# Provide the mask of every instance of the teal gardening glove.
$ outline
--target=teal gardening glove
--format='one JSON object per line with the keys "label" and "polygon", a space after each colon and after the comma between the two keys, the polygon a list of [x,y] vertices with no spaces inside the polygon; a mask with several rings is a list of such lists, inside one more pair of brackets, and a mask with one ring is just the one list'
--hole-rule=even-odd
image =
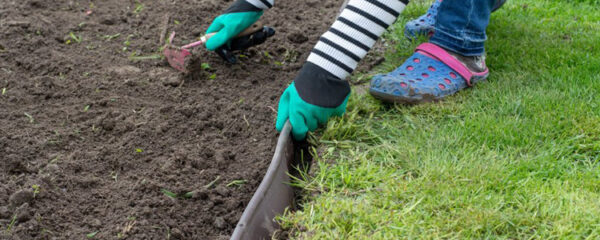
{"label": "teal gardening glove", "polygon": [[226,44],[237,35],[252,25],[262,16],[264,7],[270,8],[273,5],[266,5],[262,3],[258,4],[254,3],[258,0],[237,0],[221,15],[214,19],[214,20],[205,33],[217,33],[207,41],[206,46],[207,49],[212,51]]}
{"label": "teal gardening glove", "polygon": [[288,118],[292,127],[292,134],[296,140],[304,140],[308,131],[314,131],[321,125],[326,124],[330,117],[341,116],[345,113],[346,107],[350,93],[350,85],[345,81],[340,80],[323,69],[309,62],[307,62],[301,70],[298,76],[292,84],[285,90],[280,99],[278,109],[278,113],[276,125],[277,130],[281,132]]}
{"label": "teal gardening glove", "polygon": [[[305,138],[307,132],[315,130],[320,124],[324,124],[333,116],[340,116],[345,112],[350,90],[350,84],[344,79],[350,75],[379,38],[391,24],[393,24],[410,0],[349,0],[347,5],[329,30],[321,36],[295,80],[285,91],[280,99],[276,127],[280,132],[288,118],[292,126],[292,134],[297,141]],[[264,1],[262,0],[247,0],[251,1]]]}

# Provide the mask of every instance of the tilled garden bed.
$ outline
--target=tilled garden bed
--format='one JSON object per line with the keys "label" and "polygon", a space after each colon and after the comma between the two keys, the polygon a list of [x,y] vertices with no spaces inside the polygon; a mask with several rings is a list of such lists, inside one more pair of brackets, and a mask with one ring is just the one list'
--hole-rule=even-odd
{"label": "tilled garden bed", "polygon": [[156,56],[161,46],[161,35],[172,30],[177,32],[176,44],[181,44],[199,37],[214,18],[229,5],[231,1],[201,0],[177,1],[83,1],[5,0],[0,6],[0,192],[0,238],[19,239],[81,239],[85,238],[112,239],[205,239],[228,238],[269,165],[277,139],[274,123],[279,95],[293,79],[317,39],[333,21],[342,0],[308,1],[277,0],[275,8],[265,12],[264,22],[278,31],[267,43],[244,52],[238,65],[227,65],[215,54],[200,50],[194,51],[198,68],[186,76],[177,72]]}

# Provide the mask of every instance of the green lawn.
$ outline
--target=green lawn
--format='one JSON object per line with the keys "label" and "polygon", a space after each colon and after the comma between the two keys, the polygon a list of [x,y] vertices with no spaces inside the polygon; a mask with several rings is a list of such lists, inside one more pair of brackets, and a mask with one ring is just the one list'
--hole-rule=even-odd
{"label": "green lawn", "polygon": [[[487,54],[491,75],[488,81],[441,102],[415,106],[385,105],[365,93],[364,86],[355,86],[346,116],[331,120],[326,129],[315,135],[319,156],[310,176],[299,184],[306,189],[303,209],[283,216],[280,220],[293,238],[302,239],[466,239],[600,239],[600,91],[600,3],[595,0],[509,0],[506,6],[493,15],[488,31]],[[406,41],[402,33],[405,22],[424,13],[428,5],[422,1],[415,1],[385,38],[389,47],[385,63],[374,72],[386,72],[398,66],[410,55],[417,44]],[[365,78],[359,74],[355,78]]]}

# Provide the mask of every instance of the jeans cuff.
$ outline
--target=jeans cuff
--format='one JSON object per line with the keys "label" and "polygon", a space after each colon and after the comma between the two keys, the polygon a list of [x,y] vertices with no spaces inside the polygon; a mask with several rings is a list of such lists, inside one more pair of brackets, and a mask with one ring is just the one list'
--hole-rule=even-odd
{"label": "jeans cuff", "polygon": [[460,33],[450,33],[442,29],[436,28],[434,35],[430,38],[429,42],[437,45],[448,50],[452,51],[464,56],[480,56],[484,55],[485,51],[484,44],[486,37],[484,33],[483,36],[474,36],[474,34],[470,34],[462,32]]}

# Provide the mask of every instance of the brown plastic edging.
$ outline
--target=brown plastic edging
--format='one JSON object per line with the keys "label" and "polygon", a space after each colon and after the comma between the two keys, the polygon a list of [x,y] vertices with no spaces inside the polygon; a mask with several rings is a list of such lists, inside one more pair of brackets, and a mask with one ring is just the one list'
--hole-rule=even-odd
{"label": "brown plastic edging", "polygon": [[[290,170],[308,171],[309,166],[303,166],[305,159],[302,153],[294,153],[299,147],[295,147],[291,137],[291,124],[287,122],[280,134],[272,161],[262,181],[242,215],[230,239],[233,240],[250,240],[271,239],[271,235],[279,228],[279,224],[275,221],[275,217],[281,215],[288,207],[293,206],[295,198],[294,194],[295,192],[293,187],[289,185],[291,179],[289,175]],[[347,4],[349,0],[345,0],[340,9],[340,13]],[[307,143],[301,144],[300,148],[305,148]],[[297,169],[290,169],[291,166],[299,168]],[[294,155],[299,154],[299,156]]]}
{"label": "brown plastic edging", "polygon": [[272,161],[262,181],[245,210],[232,235],[230,240],[249,240],[270,239],[273,232],[279,228],[278,223],[274,220],[276,216],[283,214],[286,209],[294,203],[294,190],[290,183],[289,169],[294,158],[294,145],[290,135],[291,127],[288,121],[281,132],[278,141]]}

